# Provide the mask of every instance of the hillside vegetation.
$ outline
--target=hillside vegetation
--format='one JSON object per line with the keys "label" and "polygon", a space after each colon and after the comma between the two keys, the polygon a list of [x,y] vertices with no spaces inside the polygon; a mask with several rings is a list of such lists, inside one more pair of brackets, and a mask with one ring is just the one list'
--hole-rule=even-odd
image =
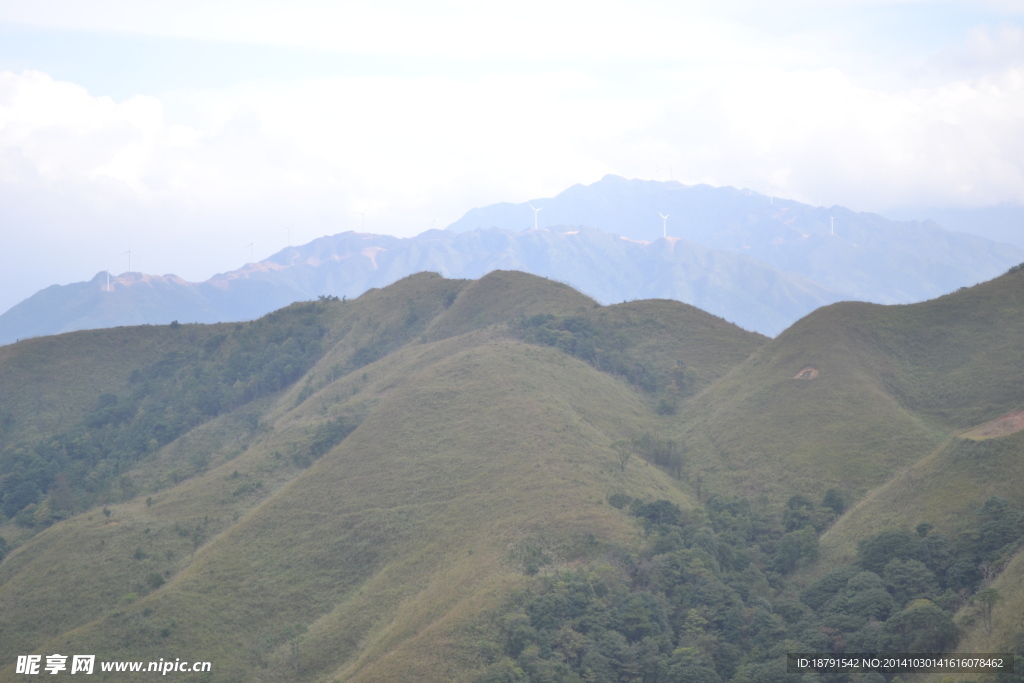
{"label": "hillside vegetation", "polygon": [[1024,317],[1024,274],[1018,271],[975,287],[920,304],[891,306],[846,302],[819,309],[764,346],[684,409],[678,428],[701,454],[703,476],[728,490],[777,496],[793,491],[815,496],[837,486],[856,499],[933,451],[956,431],[974,427],[1024,405]]}
{"label": "hillside vegetation", "polygon": [[[1024,528],[1019,466],[1023,432],[974,429],[1024,407],[1021,348],[1024,275],[1020,271],[928,303],[894,307],[849,303],[822,308],[772,341],[677,301],[654,300],[602,306],[559,282],[498,270],[474,282],[422,273],[348,301],[329,297],[288,307],[251,323],[129,328],[63,335],[0,347],[0,414],[5,415],[0,464],[0,680],[12,680],[18,654],[89,653],[101,660],[208,659],[212,674],[174,674],[187,681],[784,681],[787,651],[841,651],[845,647],[934,651],[980,642],[1014,648],[1024,594],[1014,589]],[[988,587],[999,591],[994,611],[982,609]]]}

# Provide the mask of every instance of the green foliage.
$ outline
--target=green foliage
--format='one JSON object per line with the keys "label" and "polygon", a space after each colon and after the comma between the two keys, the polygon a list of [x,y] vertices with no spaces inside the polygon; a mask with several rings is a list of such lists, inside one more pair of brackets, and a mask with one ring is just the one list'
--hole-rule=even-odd
{"label": "green foliage", "polygon": [[981,590],[976,594],[975,598],[982,607],[982,611],[987,633],[991,636],[992,628],[992,612],[994,605],[1002,599],[1002,596],[998,590],[992,587],[988,587]]}
{"label": "green foliage", "polygon": [[608,500],[610,505],[620,510],[629,505],[633,501],[632,497],[620,492],[619,493],[615,493],[609,496]]}
{"label": "green foliage", "polygon": [[1014,543],[1024,535],[1024,513],[1012,507],[1009,501],[1003,498],[992,497],[985,501],[983,506],[977,513],[979,524],[974,543],[974,551],[981,558],[987,560],[994,560],[1007,545]]}
{"label": "green foliage", "polygon": [[958,637],[958,630],[952,620],[952,615],[927,600],[918,600],[888,620],[883,628],[888,638],[888,650],[894,652],[921,653],[930,653],[947,652],[955,645]]}
{"label": "green foliage", "polygon": [[838,594],[840,590],[846,586],[848,582],[861,571],[857,566],[849,564],[838,567],[825,576],[811,583],[800,595],[802,601],[814,609],[819,609],[830,599]]}
{"label": "green foliage", "polygon": [[920,598],[934,599],[938,595],[939,587],[935,574],[920,561],[913,559],[904,560],[893,559],[886,566],[882,575],[886,587],[897,603],[903,605]]}
{"label": "green foliage", "polygon": [[[710,528],[665,499],[646,502],[617,493],[608,500],[643,521],[648,541],[636,554],[618,552],[616,562],[632,580],[628,590],[592,565],[545,577],[508,605],[506,615],[500,618],[504,645],[498,647],[501,656],[483,676],[517,667],[523,681],[565,680],[569,675],[584,680],[706,681],[725,680],[786,680],[783,652],[949,652],[960,637],[950,612],[933,601],[947,585],[934,571],[957,565],[956,547],[982,552],[1016,540],[991,526],[996,518],[1015,520],[1014,510],[995,499],[978,510],[977,525],[990,533],[966,530],[963,539],[996,538],[981,546],[949,541],[937,533],[916,534],[900,529],[885,530],[862,542],[857,564],[843,565],[809,585],[796,601],[787,574],[817,560],[818,542],[812,519],[817,508],[807,496],[792,496],[776,519],[758,514],[748,500],[710,497],[704,509]],[[976,599],[990,611],[999,593],[982,591]],[[959,559],[977,560],[981,554]]]}
{"label": "green foliage", "polygon": [[[940,589],[934,572],[917,559],[889,558],[882,576],[854,565],[842,566],[806,588],[798,601],[787,576],[801,564],[816,561],[817,533],[810,523],[788,532],[777,517],[760,515],[748,500],[713,497],[704,506],[710,527],[666,500],[633,500],[628,511],[643,521],[647,542],[636,552],[615,552],[617,571],[609,572],[608,560],[536,579],[527,592],[514,597],[497,618],[501,635],[490,666],[478,680],[513,674],[526,683],[554,680],[723,681],[786,681],[785,653],[797,651],[849,652],[862,651],[947,652],[956,645],[958,633],[950,614],[927,599]],[[906,539],[888,530],[864,544],[866,561],[905,552]],[[811,499],[796,495],[782,510],[809,512],[816,509]],[[615,507],[624,508],[629,497],[618,494]]]}
{"label": "green foliage", "polygon": [[477,678],[477,683],[519,683],[528,680],[522,669],[519,668],[512,659],[504,658],[503,659],[489,666],[487,670],[481,676]]}
{"label": "green foliage", "polygon": [[642,436],[632,442],[634,451],[647,461],[664,469],[678,479],[682,477],[685,464],[684,454],[686,450],[685,444],[672,439],[658,440],[646,431]]}
{"label": "green foliage", "polygon": [[815,507],[813,501],[809,498],[803,495],[798,494],[790,498],[787,502],[783,515],[783,525],[787,531],[796,531],[812,524],[813,514]]}
{"label": "green foliage", "polygon": [[631,512],[636,516],[645,519],[653,524],[662,524],[675,525],[679,524],[682,512],[678,506],[666,500],[658,500],[650,503],[642,503],[631,508]]}
{"label": "green foliage", "polygon": [[917,555],[919,547],[918,537],[903,529],[891,529],[882,532],[860,543],[857,550],[858,562],[865,570],[878,574],[882,573],[889,562],[895,559],[911,559]]}
{"label": "green foliage", "polygon": [[0,477],[0,509],[6,517],[14,517],[22,510],[29,506],[38,502],[42,496],[39,483],[45,483],[49,478],[49,468],[31,461],[31,465],[27,465],[24,469],[16,470],[7,473]]}
{"label": "green foliage", "polygon": [[797,569],[800,564],[812,564],[817,561],[820,553],[818,537],[812,527],[808,526],[786,533],[779,542],[776,552],[776,559],[775,566],[776,570],[783,574],[787,574]]}
{"label": "green foliage", "polygon": [[842,515],[846,508],[846,498],[842,491],[834,487],[827,490],[824,495],[821,505],[824,508],[829,508],[834,512],[836,516]]}
{"label": "green foliage", "polygon": [[[136,369],[118,393],[105,392],[99,395],[77,424],[67,430],[32,443],[11,445],[0,452],[0,510],[12,518],[28,506],[40,502],[45,495],[58,492],[56,513],[65,514],[103,498],[113,498],[116,483],[123,499],[134,495],[131,479],[122,476],[142,458],[217,415],[237,408],[257,398],[281,390],[297,380],[323,353],[320,341],[327,329],[320,320],[321,308],[314,304],[297,304],[245,325],[238,325],[232,333],[212,335],[196,348],[171,350],[141,369]],[[323,447],[318,440],[313,448]]]}
{"label": "green foliage", "polygon": [[[727,369],[707,351],[724,356],[734,352],[739,339],[731,336],[709,320],[691,320],[684,339],[666,339],[669,328],[655,316],[666,315],[670,320],[681,313],[673,307],[659,306],[662,310],[643,310],[665,302],[642,302],[635,304],[626,304],[614,315],[609,315],[607,310],[580,310],[577,315],[559,316],[545,312],[521,317],[510,327],[515,336],[530,343],[551,346],[588,363],[601,371],[617,375],[652,397],[654,410],[661,415],[674,415],[683,401],[707,385],[709,379],[701,376],[688,360],[708,363],[704,370],[709,374],[718,374]],[[696,337],[701,337],[702,345],[685,346],[686,341],[694,342]],[[673,357],[665,353],[667,346],[675,346]],[[628,312],[635,309],[642,312],[639,319]],[[702,354],[692,353],[697,348],[703,349]]]}
{"label": "green foliage", "polygon": [[321,424],[317,429],[309,449],[311,456],[315,459],[321,457],[347,437],[357,427],[357,422],[350,417],[342,416]]}

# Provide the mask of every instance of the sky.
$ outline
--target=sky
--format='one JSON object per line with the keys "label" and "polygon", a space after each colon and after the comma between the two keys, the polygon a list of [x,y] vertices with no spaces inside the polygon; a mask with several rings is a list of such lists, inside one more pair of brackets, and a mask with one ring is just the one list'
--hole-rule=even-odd
{"label": "sky", "polygon": [[627,177],[746,187],[815,204],[884,213],[919,206],[968,207],[1024,204],[1024,0],[961,2],[814,0],[680,2],[676,0],[359,1],[163,0],[0,0],[0,313],[48,285],[86,280],[105,270],[173,274],[195,282],[326,234],[352,230],[408,236],[452,223],[472,207],[552,196],[574,184],[595,182],[609,172]]}

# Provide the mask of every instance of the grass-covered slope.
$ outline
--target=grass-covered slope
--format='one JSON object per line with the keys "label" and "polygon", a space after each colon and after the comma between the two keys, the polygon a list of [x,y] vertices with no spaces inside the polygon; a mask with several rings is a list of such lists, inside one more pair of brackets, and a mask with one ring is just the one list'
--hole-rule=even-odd
{"label": "grass-covered slope", "polygon": [[774,494],[796,491],[819,495],[829,487],[841,487],[857,498],[934,450],[954,431],[977,425],[1024,405],[1024,333],[1024,272],[1013,272],[982,285],[919,304],[887,307],[861,303],[839,303],[814,312],[759,350],[684,408],[679,428],[690,443],[706,477],[722,489]]}
{"label": "grass-covered slope", "polygon": [[[644,302],[603,309],[561,284],[513,273],[497,273],[475,283],[422,274],[348,302],[326,301],[300,305],[294,314],[322,329],[319,354],[299,378],[271,387],[259,372],[245,386],[264,387],[244,401],[226,402],[169,442],[137,457],[108,488],[73,490],[72,503],[51,487],[34,506],[50,511],[59,498],[68,506],[47,517],[23,514],[0,529],[13,548],[0,565],[0,663],[30,651],[94,652],[102,658],[159,659],[171,651],[215,662],[215,680],[461,680],[483,665],[472,628],[482,611],[500,606],[530,563],[550,567],[598,556],[612,545],[633,545],[639,529],[605,501],[611,493],[670,500],[686,509],[694,504],[666,472],[635,458],[624,470],[610,444],[658,430],[655,396],[630,378],[551,344],[523,341],[522,321],[537,315],[554,324],[585,314],[598,352],[653,373],[680,363],[706,385],[765,340],[677,302]],[[92,390],[85,379],[59,428],[98,438],[125,423],[72,424],[95,413],[97,392],[118,395],[121,406],[145,383],[143,413],[217,368],[231,368],[254,334],[273,336],[289,317],[276,314],[259,322],[216,329],[217,345],[196,337],[202,351],[149,378],[153,354],[121,369],[120,379]],[[145,328],[169,336],[204,327]],[[79,362],[88,367],[91,348],[77,347]],[[26,453],[41,446],[29,438],[16,446]],[[5,372],[14,377],[20,360],[13,355]],[[62,349],[59,338],[32,342]],[[126,330],[88,333],[116,338]]]}
{"label": "grass-covered slope", "polygon": [[[963,550],[975,539],[983,543],[995,532],[1020,527],[1013,514],[999,515],[988,528],[979,528],[979,514],[995,501],[1004,501],[1012,511],[1024,508],[1024,440],[1024,415],[1017,410],[1004,417],[955,434],[930,454],[895,475],[886,483],[874,490],[838,520],[821,538],[821,562],[808,573],[810,577],[820,576],[834,566],[855,559],[859,545],[884,529],[916,530],[923,524],[935,529],[931,532],[954,540],[951,548]],[[964,654],[988,652],[1018,653],[1018,671],[1024,649],[1024,592],[1021,587],[1024,558],[1019,539],[999,552],[991,553],[978,568],[978,590],[995,590],[995,600],[987,607],[983,594],[963,592],[955,604],[960,606],[956,621],[962,635],[956,651]],[[957,676],[921,675],[911,680],[932,681],[977,681],[980,676],[964,674]]]}
{"label": "grass-covered slope", "polygon": [[[386,390],[375,382],[371,393],[387,392],[371,415],[339,446],[199,549],[193,560],[163,587],[138,601],[121,595],[122,608],[73,633],[74,645],[116,657],[158,658],[169,649],[217,662],[222,680],[280,680],[292,676],[291,634],[302,631],[299,679],[317,680],[334,670],[354,680],[444,680],[467,664],[438,647],[438,639],[452,636],[450,630],[501,595],[522,571],[518,558],[535,546],[559,549],[568,561],[587,552],[587,533],[606,542],[626,542],[632,532],[603,501],[613,488],[659,489],[683,505],[686,498],[667,483],[665,475],[651,467],[633,467],[623,476],[608,445],[645,413],[643,404],[627,387],[555,351],[502,342],[467,350],[404,379],[388,373]],[[110,544],[111,559],[131,565],[164,564],[164,544],[181,544],[165,514],[175,507],[191,507],[186,519],[214,518],[223,523],[232,510],[237,482],[273,474],[275,437],[184,487],[158,496],[151,509],[137,503],[114,508],[113,519],[125,517],[152,530],[135,529],[147,558],[134,560],[130,546]],[[21,596],[56,593],[53,578],[34,583],[27,577],[9,587]],[[545,395],[536,389],[557,380],[560,390]],[[92,523],[102,530],[118,531],[98,515]]]}
{"label": "grass-covered slope", "polygon": [[[106,660],[180,657],[214,662],[213,680],[479,681],[617,670],[620,678],[646,667],[683,680],[775,680],[785,649],[822,650],[842,641],[904,643],[898,627],[919,609],[882,557],[867,561],[857,546],[887,528],[908,529],[910,554],[930,546],[913,534],[923,521],[951,539],[950,554],[965,561],[958,575],[931,556],[919,593],[937,601],[929,613],[948,628],[961,598],[969,601],[958,617],[966,643],[1012,641],[1009,612],[997,611],[992,641],[982,641],[971,597],[986,571],[1004,594],[999,610],[1024,609],[1011,578],[1020,569],[1012,554],[1024,532],[1019,464],[1024,434],[989,422],[1023,408],[1024,271],[923,304],[893,307],[846,302],[820,310],[772,341],[678,302],[657,300],[602,306],[557,282],[500,270],[474,282],[417,275],[351,300],[301,303],[248,324],[127,329],[61,336],[9,347],[0,374],[0,408],[12,414],[0,459],[0,534],[10,548],[0,565],[0,676],[12,681],[15,656],[28,653],[88,652]],[[5,392],[40,371],[40,390],[61,408],[43,419],[13,409],[32,395]],[[987,539],[994,496],[1020,524]],[[851,561],[850,574],[826,590],[819,580]],[[596,622],[557,606],[571,594]],[[111,341],[129,340],[119,366]]]}
{"label": "grass-covered slope", "polygon": [[95,404],[97,396],[124,387],[134,370],[141,370],[167,354],[201,346],[211,338],[230,329],[228,325],[183,325],[172,330],[166,326],[144,326],[74,332],[58,336],[35,338],[0,347],[0,449],[19,440],[30,439],[62,430],[79,421],[83,413]]}
{"label": "grass-covered slope", "polygon": [[567,314],[596,307],[595,301],[564,284],[516,271],[505,271],[497,270],[469,283],[450,303],[450,309],[431,322],[426,334],[428,339],[439,339],[495,324],[506,324],[518,317],[540,314]]}
{"label": "grass-covered slope", "polygon": [[1016,507],[1024,507],[1024,490],[1020,484],[1024,479],[1024,430],[1003,437],[977,441],[956,436],[911,466],[896,473],[888,482],[874,490],[838,521],[822,538],[823,550],[828,557],[847,560],[855,554],[856,543],[881,529],[902,527],[911,529],[922,523],[930,524],[943,533],[952,534],[963,531],[970,522],[970,515],[993,496],[1006,499]]}

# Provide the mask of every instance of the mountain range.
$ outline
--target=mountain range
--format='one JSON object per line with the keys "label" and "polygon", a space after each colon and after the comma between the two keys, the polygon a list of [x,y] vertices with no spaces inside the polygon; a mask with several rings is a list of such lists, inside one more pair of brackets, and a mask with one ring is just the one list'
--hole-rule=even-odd
{"label": "mountain range", "polygon": [[[589,186],[576,185],[553,198],[541,199],[520,205],[502,204],[472,210],[445,230],[432,230],[411,238],[352,233],[323,237],[197,284],[175,277],[128,273],[114,277],[102,272],[88,282],[48,287],[0,315],[0,343],[67,331],[124,325],[249,320],[293,302],[329,295],[350,298],[417,272],[436,272],[448,277],[477,278],[495,269],[516,269],[568,283],[604,304],[646,298],[667,298],[689,303],[747,328],[773,337],[815,308],[842,300],[906,303],[928,299],[989,278],[1024,260],[1024,249],[946,230],[932,222],[898,222],[837,207],[827,209],[735,189],[607,177]],[[545,228],[532,230],[534,218]]]}
{"label": "mountain range", "polygon": [[786,670],[786,652],[1023,652],[1024,463],[1024,270],[1016,268],[990,281],[911,306],[842,301],[815,310],[772,340],[676,300],[640,300],[606,306],[558,281],[507,270],[464,281],[425,272],[350,299],[297,303],[251,322],[123,327],[24,340],[0,349],[0,678],[14,681],[17,655],[96,654],[98,661],[181,659],[212,662],[212,674],[181,675],[183,680],[397,681],[689,680],[745,682],[807,680]]}

